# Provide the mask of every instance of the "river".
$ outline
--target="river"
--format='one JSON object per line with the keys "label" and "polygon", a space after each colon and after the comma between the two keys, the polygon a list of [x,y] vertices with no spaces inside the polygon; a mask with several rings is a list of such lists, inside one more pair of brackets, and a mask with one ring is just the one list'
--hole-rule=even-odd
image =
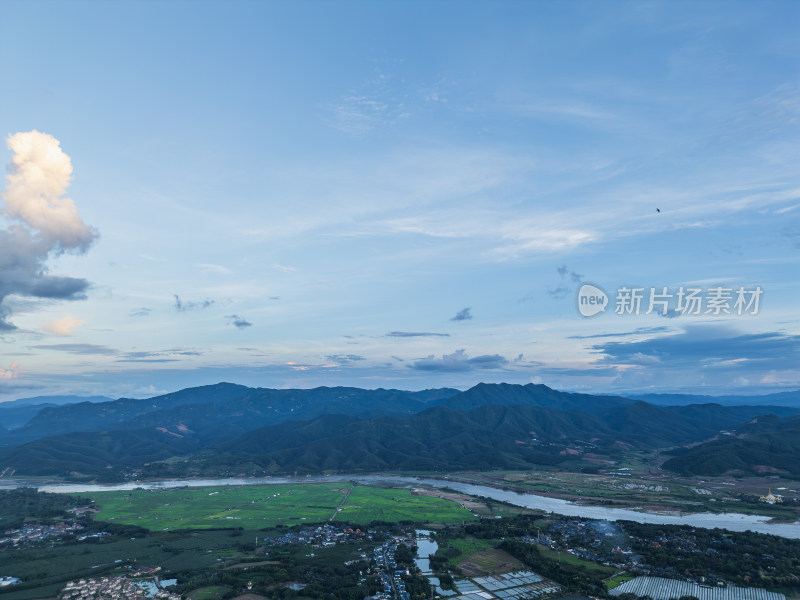
{"label": "river", "polygon": [[415,530],[417,549],[415,563],[422,573],[436,589],[437,594],[441,596],[449,596],[456,595],[456,592],[452,590],[442,590],[439,578],[434,575],[430,567],[430,561],[428,557],[435,554],[438,549],[438,543],[431,538],[432,531],[428,530]]}
{"label": "river", "polygon": [[417,566],[424,575],[431,575],[432,573],[430,566],[429,556],[435,554],[438,549],[438,545],[436,541],[430,539],[432,531],[426,530],[416,530],[416,543],[418,548],[415,560]]}
{"label": "river", "polygon": [[705,528],[720,528],[732,531],[752,531],[800,540],[800,523],[771,523],[769,517],[736,513],[698,513],[682,515],[671,515],[636,511],[626,509],[584,505],[561,499],[547,497],[529,493],[520,493],[487,486],[441,479],[375,475],[355,475],[353,476],[284,478],[240,478],[154,481],[150,482],[130,482],[106,485],[96,484],[61,483],[27,480],[0,480],[0,489],[26,486],[37,487],[40,491],[67,493],[86,493],[96,491],[129,490],[137,488],[152,489],[211,486],[298,483],[333,481],[353,481],[366,485],[410,488],[424,486],[439,488],[447,487],[469,495],[489,498],[518,506],[569,516],[575,516],[590,519],[627,520],[645,523],[688,525]]}

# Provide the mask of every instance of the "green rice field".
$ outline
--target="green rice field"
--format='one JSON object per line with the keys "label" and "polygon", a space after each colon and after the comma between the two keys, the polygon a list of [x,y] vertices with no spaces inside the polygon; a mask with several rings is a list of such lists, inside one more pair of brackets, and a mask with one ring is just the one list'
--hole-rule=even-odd
{"label": "green rice field", "polygon": [[305,523],[316,523],[332,519],[357,523],[368,523],[374,520],[394,522],[404,520],[429,521],[439,523],[473,519],[471,513],[454,502],[442,499],[414,495],[408,490],[371,488],[364,486],[353,486],[346,482],[324,483],[259,485],[97,492],[89,495],[101,508],[96,520],[140,526],[152,530],[231,528],[258,529],[283,525],[289,526]]}
{"label": "green rice field", "polygon": [[458,522],[475,519],[471,512],[455,502],[441,498],[416,495],[405,489],[388,489],[363,486],[356,486],[350,494],[341,511],[337,513],[336,520],[358,523],[367,523],[373,521],[411,521],[441,523]]}

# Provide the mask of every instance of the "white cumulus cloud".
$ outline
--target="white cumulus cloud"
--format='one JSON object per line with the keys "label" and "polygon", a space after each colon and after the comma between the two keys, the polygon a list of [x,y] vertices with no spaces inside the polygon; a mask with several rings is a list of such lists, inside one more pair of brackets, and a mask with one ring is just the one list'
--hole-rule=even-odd
{"label": "white cumulus cloud", "polygon": [[99,234],[82,220],[73,201],[65,196],[72,174],[71,159],[61,150],[59,141],[47,134],[36,131],[11,134],[5,142],[13,154],[6,178],[6,187],[1,196],[0,216],[5,217],[6,228],[0,228],[0,330],[13,330],[15,326],[8,322],[9,310],[3,303],[10,294],[38,298],[73,300],[84,298],[90,282],[81,278],[50,275],[46,263],[49,256],[70,252],[79,254],[86,252]]}
{"label": "white cumulus cloud", "polygon": [[15,133],[7,138],[7,146],[14,153],[9,170],[6,189],[2,196],[5,204],[3,211],[9,217],[23,222],[51,244],[60,246],[60,249],[77,249],[85,251],[97,237],[97,232],[83,222],[72,199],[64,197],[71,180],[73,170],[70,158],[61,150],[59,141],[47,134],[36,131]]}

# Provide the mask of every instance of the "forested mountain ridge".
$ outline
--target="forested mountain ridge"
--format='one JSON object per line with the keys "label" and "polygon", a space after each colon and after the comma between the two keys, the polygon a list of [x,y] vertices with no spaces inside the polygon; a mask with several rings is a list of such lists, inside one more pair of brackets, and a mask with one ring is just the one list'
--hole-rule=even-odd
{"label": "forested mountain ridge", "polygon": [[425,390],[417,392],[378,389],[374,390],[340,387],[322,387],[306,390],[253,388],[227,383],[213,385],[191,388],[147,399],[122,399],[99,403],[83,402],[66,406],[56,406],[43,409],[23,427],[0,438],[2,445],[14,445],[53,435],[82,431],[94,431],[104,429],[137,429],[151,427],[176,427],[180,425],[193,430],[214,432],[218,427],[235,428],[240,423],[238,432],[291,419],[295,420],[336,413],[370,416],[381,414],[413,414],[458,393],[456,389]]}
{"label": "forested mountain ridge", "polygon": [[[57,475],[78,478],[119,479],[131,473],[185,475],[187,469],[206,474],[237,472],[278,474],[386,470],[442,471],[469,468],[492,469],[529,469],[539,465],[569,464],[570,468],[589,469],[604,457],[613,458],[626,449],[653,450],[695,444],[699,448],[668,460],[665,466],[682,472],[708,468],[725,470],[724,460],[703,458],[701,448],[733,430],[739,435],[780,435],[784,448],[792,448],[796,429],[786,425],[800,409],[785,407],[700,405],[658,406],[622,397],[564,393],[541,385],[480,384],[462,393],[448,388],[418,392],[321,387],[309,390],[274,390],[221,383],[141,400],[128,399],[45,408],[25,426],[0,437],[6,448],[0,452],[0,468],[19,475]],[[747,470],[745,453],[725,450],[732,469]],[[776,456],[769,467],[786,472],[786,464]]]}

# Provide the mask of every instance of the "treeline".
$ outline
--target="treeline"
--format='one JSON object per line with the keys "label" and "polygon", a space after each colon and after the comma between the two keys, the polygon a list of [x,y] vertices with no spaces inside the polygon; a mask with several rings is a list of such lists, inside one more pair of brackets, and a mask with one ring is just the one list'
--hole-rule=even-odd
{"label": "treeline", "polygon": [[[448,562],[452,559],[457,558],[463,554],[458,548],[452,547],[447,547],[442,549],[435,554],[429,556],[429,563],[431,570],[442,574],[446,573]],[[442,538],[437,537],[438,541]]]}
{"label": "treeline", "polygon": [[33,488],[18,488],[7,490],[0,490],[0,516],[4,529],[12,529],[21,527],[26,520],[30,522],[38,522],[67,517],[66,511],[74,507],[91,505],[92,501],[86,498],[72,496],[61,494],[40,492]]}
{"label": "treeline", "polygon": [[463,537],[466,535],[482,539],[497,539],[507,537],[517,537],[526,536],[536,532],[538,528],[542,527],[543,523],[541,518],[533,515],[518,515],[508,518],[489,520],[483,520],[472,523],[468,523],[463,526],[461,535],[456,534],[455,537]]}
{"label": "treeline", "polygon": [[[196,589],[209,586],[221,586],[228,589],[223,598],[231,598],[248,592],[265,596],[275,599],[290,600],[299,597],[321,600],[361,600],[367,595],[369,587],[359,586],[359,566],[338,564],[332,562],[281,560],[279,565],[267,565],[249,566],[247,571],[228,571],[190,570],[171,573],[178,581],[177,592],[185,595]],[[292,582],[305,581],[307,586],[301,590],[294,590],[284,586]],[[365,563],[360,565],[361,570],[367,568]],[[248,583],[253,586],[248,589]]]}
{"label": "treeline", "polygon": [[604,572],[590,570],[582,566],[557,561],[543,557],[536,545],[524,542],[516,539],[502,541],[499,548],[507,552],[525,564],[538,574],[559,583],[570,591],[593,596],[606,596],[606,589],[603,579],[607,576]]}
{"label": "treeline", "polygon": [[792,539],[752,532],[730,532],[719,529],[706,529],[683,526],[646,524],[625,521],[620,523],[628,535],[631,548],[635,553],[643,555],[642,562],[657,568],[673,568],[679,576],[696,578],[704,577],[711,573],[742,586],[750,585],[771,587],[776,586],[800,586],[800,540]]}

